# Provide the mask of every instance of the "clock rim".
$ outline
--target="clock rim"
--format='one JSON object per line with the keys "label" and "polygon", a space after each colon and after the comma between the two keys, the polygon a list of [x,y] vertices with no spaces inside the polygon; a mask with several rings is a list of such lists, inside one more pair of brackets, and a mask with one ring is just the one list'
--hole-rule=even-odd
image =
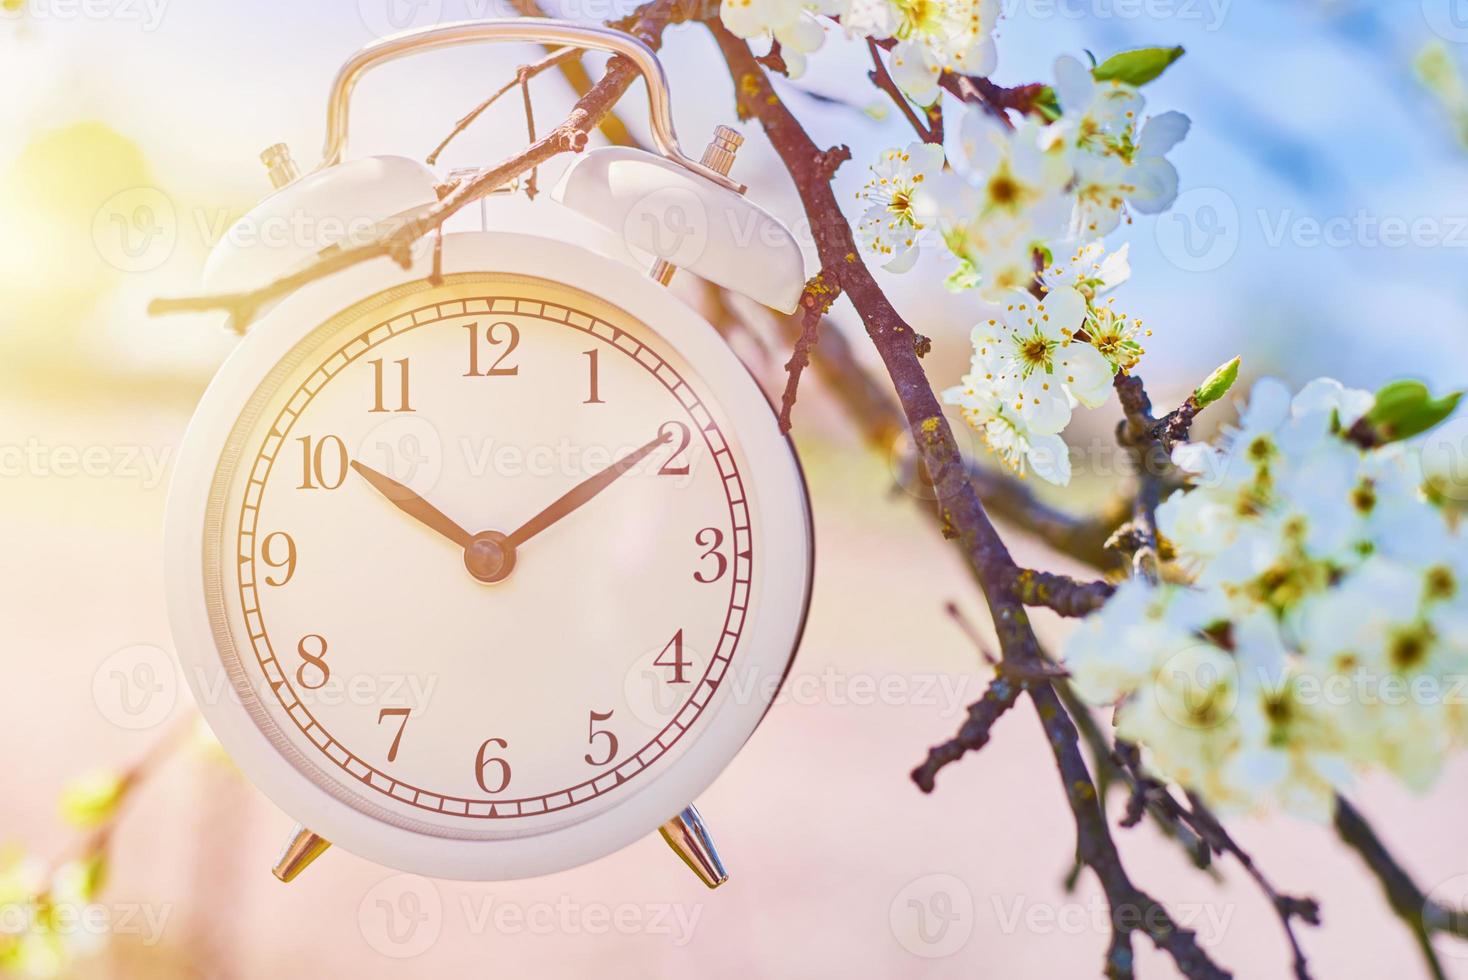
{"label": "clock rim", "polygon": [[[433,270],[431,252],[420,247],[406,270],[386,258],[363,263],[294,293],[258,320],[214,376],[196,409],[181,446],[164,519],[169,614],[180,664],[200,710],[228,753],[256,786],[298,822],[347,851],[402,871],[463,880],[501,880],[534,876],[573,867],[612,853],[656,830],[712,784],[759,725],[793,663],[808,612],[813,572],[813,526],[805,480],[792,444],[780,431],[772,406],[746,367],[697,311],[635,269],[569,242],[520,233],[463,232],[443,235],[439,272],[499,273],[537,278],[591,294],[641,323],[687,361],[705,395],[720,406],[743,446],[746,486],[760,486],[758,539],[777,560],[765,561],[757,588],[762,613],[740,648],[740,688],[753,693],[743,702],[729,694],[678,759],[611,808],[549,831],[492,840],[433,836],[383,822],[345,802],[298,770],[259,728],[224,671],[206,601],[204,543],[210,491],[221,453],[247,402],[279,360],[331,317],[379,293],[427,278]],[[546,276],[546,269],[575,269],[565,280]]]}

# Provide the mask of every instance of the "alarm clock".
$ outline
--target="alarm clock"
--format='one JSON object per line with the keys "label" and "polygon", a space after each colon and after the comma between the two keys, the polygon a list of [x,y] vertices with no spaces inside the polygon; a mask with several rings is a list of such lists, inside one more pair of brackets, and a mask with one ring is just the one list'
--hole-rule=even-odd
{"label": "alarm clock", "polygon": [[[277,189],[222,239],[204,270],[210,293],[254,289],[435,205],[441,178],[405,157],[345,158],[351,88],[369,68],[408,53],[468,42],[514,40],[606,50],[628,58],[645,76],[655,152],[611,146],[578,155],[536,219],[511,230],[459,230],[420,242],[406,268],[384,256],[308,283],[262,310],[204,393],[179,454],[168,505],[166,547],[170,617],[183,670],[204,716],[240,769],[298,823],[274,870],[288,881],[332,843],[385,866],[438,877],[489,881],[538,875],[588,862],[658,830],[710,887],[728,877],[694,801],[736,755],[772,703],[799,643],[810,594],[813,528],[798,459],[760,388],[712,326],[665,286],[679,268],[788,313],[804,288],[802,254],[787,227],[746,199],[728,171],[740,138],[724,126],[699,162],[683,155],[673,129],[667,82],[651,48],[618,31],[539,19],[464,22],[397,35],[361,50],[339,72],[329,102],[323,164],[303,177],[280,145],[263,155]],[[285,223],[322,232],[282,240],[259,232]]]}

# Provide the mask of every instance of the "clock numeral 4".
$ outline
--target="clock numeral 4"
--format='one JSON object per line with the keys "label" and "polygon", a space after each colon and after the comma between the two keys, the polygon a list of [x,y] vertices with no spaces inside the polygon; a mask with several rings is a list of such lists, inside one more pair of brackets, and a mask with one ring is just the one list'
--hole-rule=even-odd
{"label": "clock numeral 4", "polygon": [[597,730],[597,723],[609,721],[615,712],[611,711],[603,713],[592,710],[589,715],[588,730],[588,741],[595,749],[598,737],[605,740],[605,757],[597,759],[591,751],[585,754],[584,759],[589,765],[600,766],[608,764],[617,756],[619,749],[619,743],[615,734],[607,729]]}
{"label": "clock numeral 4", "polygon": [[727,571],[729,560],[720,550],[724,540],[723,531],[711,526],[699,530],[695,536],[695,544],[706,549],[700,557],[701,562],[711,558],[715,560],[715,567],[711,574],[706,575],[704,569],[696,569],[693,574],[695,581],[705,584],[717,582]]}
{"label": "clock numeral 4", "polygon": [[669,683],[674,684],[685,684],[690,682],[684,675],[684,670],[691,665],[691,661],[685,658],[683,647],[683,632],[681,627],[653,662],[655,666],[667,667],[673,669],[673,675]]}
{"label": "clock numeral 4", "polygon": [[[269,575],[264,576],[266,584],[275,587],[285,586],[293,577],[297,562],[297,547],[290,534],[278,531],[268,534],[261,542],[261,558],[265,565],[273,569],[284,569],[278,577]],[[278,549],[275,545],[283,541],[284,555],[277,557]]]}
{"label": "clock numeral 4", "polygon": [[659,433],[666,439],[671,439],[676,442],[676,448],[658,470],[658,475],[688,475],[691,469],[686,461],[678,461],[688,449],[691,442],[691,434],[687,425],[677,421],[669,421],[660,426]]}
{"label": "clock numeral 4", "polygon": [[[465,377],[518,376],[518,366],[507,366],[504,362],[518,346],[520,339],[519,328],[509,321],[498,321],[486,327],[481,343],[478,323],[466,324],[465,328],[469,336],[469,365]],[[480,370],[480,349],[482,345],[496,348],[503,344],[504,349],[486,370]]]}
{"label": "clock numeral 4", "polygon": [[341,486],[345,480],[349,463],[347,450],[341,437],[330,435],[314,441],[310,436],[298,438],[302,448],[302,463],[303,477],[298,489],[309,490],[319,489],[334,490]]}
{"label": "clock numeral 4", "polygon": [[398,407],[390,410],[385,406],[384,362],[382,358],[369,360],[374,372],[374,407],[368,411],[372,413],[397,412],[414,412],[410,404],[409,359],[399,359],[394,362],[399,368],[399,377],[398,384],[399,392]]}
{"label": "clock numeral 4", "polygon": [[[298,652],[303,662],[299,665],[295,675],[298,683],[305,689],[314,690],[321,688],[330,680],[331,670],[325,659],[328,648],[327,640],[319,634],[307,634],[298,642]],[[312,674],[308,675],[307,667],[313,668]],[[308,648],[313,647],[315,652]]]}
{"label": "clock numeral 4", "polygon": [[388,751],[387,758],[388,762],[395,762],[401,741],[411,709],[404,707],[402,708],[383,708],[379,710],[378,724],[380,725],[386,718],[395,717],[399,719],[397,731],[393,738]]}
{"label": "clock numeral 4", "polygon": [[[492,738],[482,743],[478,750],[475,765],[475,777],[478,784],[483,791],[491,794],[500,792],[507,788],[511,779],[511,766],[504,758],[487,755],[493,746],[505,750],[508,746],[504,739]],[[485,777],[488,772],[489,780]]]}

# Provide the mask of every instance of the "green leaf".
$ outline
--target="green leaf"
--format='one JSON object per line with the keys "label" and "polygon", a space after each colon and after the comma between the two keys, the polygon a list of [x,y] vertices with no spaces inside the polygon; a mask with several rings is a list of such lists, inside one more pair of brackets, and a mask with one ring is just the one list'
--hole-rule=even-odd
{"label": "green leaf", "polygon": [[1237,380],[1241,363],[1241,357],[1236,357],[1214,370],[1194,392],[1193,399],[1201,409],[1221,399],[1231,388]]}
{"label": "green leaf", "polygon": [[124,794],[125,783],[121,776],[111,771],[99,770],[86,773],[72,780],[63,790],[61,797],[61,809],[63,817],[70,823],[79,827],[93,827],[103,823],[112,817]]}
{"label": "green leaf", "polygon": [[1032,103],[1033,109],[1048,121],[1052,122],[1060,118],[1062,114],[1057,95],[1052,87],[1044,86],[1035,96]]}
{"label": "green leaf", "polygon": [[1185,53],[1182,46],[1137,49],[1116,54],[1094,68],[1092,72],[1094,78],[1099,81],[1117,81],[1139,87],[1157,78],[1174,62]]}
{"label": "green leaf", "polygon": [[1374,443],[1381,444],[1406,439],[1430,430],[1453,414],[1464,392],[1456,392],[1434,399],[1426,385],[1417,380],[1400,380],[1388,384],[1377,392],[1375,404],[1363,420],[1370,425],[1375,435]]}
{"label": "green leaf", "polygon": [[968,259],[960,259],[960,264],[944,281],[945,288],[951,292],[962,292],[976,287],[980,283],[980,278],[977,268]]}

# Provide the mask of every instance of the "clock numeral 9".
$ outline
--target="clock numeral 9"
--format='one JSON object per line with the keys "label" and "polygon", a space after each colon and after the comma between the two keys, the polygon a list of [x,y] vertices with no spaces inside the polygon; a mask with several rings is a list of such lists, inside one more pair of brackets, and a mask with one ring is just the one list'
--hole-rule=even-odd
{"label": "clock numeral 9", "polygon": [[517,326],[507,321],[498,321],[490,325],[484,332],[484,343],[494,348],[504,343],[505,347],[491,366],[485,371],[481,371],[479,353],[481,344],[479,337],[479,323],[475,323],[464,325],[469,335],[469,367],[464,377],[518,376],[518,366],[503,366],[504,362],[517,347],[520,341],[520,334]]}
{"label": "clock numeral 9", "polygon": [[690,682],[684,675],[685,668],[691,666],[691,662],[685,658],[683,648],[683,632],[681,627],[653,662],[655,666],[668,667],[673,669],[673,675],[669,683],[674,684],[685,684]]}
{"label": "clock numeral 9", "polygon": [[[507,741],[499,738],[491,738],[482,743],[478,750],[475,766],[475,777],[478,784],[483,791],[490,794],[501,792],[509,785],[511,777],[511,767],[505,759],[486,755],[492,746],[502,749],[507,748]],[[495,782],[494,786],[486,781],[486,770],[492,770],[491,775]]]}
{"label": "clock numeral 9", "polygon": [[387,756],[388,763],[396,761],[399,747],[411,709],[404,707],[400,708],[380,708],[378,720],[379,726],[387,717],[397,717],[399,721],[399,727],[390,745]]}
{"label": "clock numeral 9", "polygon": [[344,443],[338,436],[330,435],[315,441],[310,437],[300,437],[297,441],[302,445],[302,457],[303,479],[298,489],[309,490],[320,489],[333,490],[339,488],[345,480],[348,469],[348,454]]}
{"label": "clock numeral 9", "polygon": [[[298,653],[304,662],[298,666],[295,676],[301,687],[310,690],[321,689],[330,679],[331,673],[329,665],[325,661],[328,645],[326,639],[318,634],[307,634],[298,642]],[[307,679],[307,667],[312,667],[319,679],[314,683]],[[309,645],[315,648],[314,653],[308,648],[308,641],[313,641]]]}
{"label": "clock numeral 9", "polygon": [[711,575],[705,575],[703,569],[696,569],[692,577],[699,583],[708,584],[718,581],[727,571],[729,559],[719,551],[724,541],[723,531],[711,526],[699,530],[695,536],[695,544],[708,549],[701,555],[701,560],[715,559],[717,565]]}
{"label": "clock numeral 9", "polygon": [[679,458],[688,448],[691,442],[691,434],[687,425],[677,421],[668,421],[660,427],[659,434],[666,438],[670,437],[676,441],[677,447],[658,470],[658,475],[689,475],[690,469],[686,461],[679,463]]}
{"label": "clock numeral 9", "polygon": [[584,759],[589,765],[598,766],[610,763],[616,756],[619,750],[619,743],[615,734],[607,729],[597,730],[596,726],[597,722],[609,721],[615,712],[611,711],[603,713],[592,710],[589,717],[588,728],[588,743],[595,747],[597,738],[604,738],[606,746],[605,757],[600,759],[594,758],[593,753],[589,752],[584,755]]}
{"label": "clock numeral 9", "polygon": [[[265,583],[274,587],[284,586],[293,578],[297,562],[297,549],[294,540],[288,533],[278,531],[267,535],[261,542],[261,560],[271,569],[285,569],[279,577],[265,576]],[[273,544],[280,541],[284,542],[284,557],[276,557],[276,549]]]}
{"label": "clock numeral 9", "polygon": [[[369,360],[374,372],[374,407],[368,411],[372,413],[383,413],[389,411],[385,406],[384,377],[384,363],[382,358]],[[403,358],[394,362],[399,368],[399,407],[391,411],[398,412],[411,412],[415,410],[410,406],[409,383],[409,359]]]}

